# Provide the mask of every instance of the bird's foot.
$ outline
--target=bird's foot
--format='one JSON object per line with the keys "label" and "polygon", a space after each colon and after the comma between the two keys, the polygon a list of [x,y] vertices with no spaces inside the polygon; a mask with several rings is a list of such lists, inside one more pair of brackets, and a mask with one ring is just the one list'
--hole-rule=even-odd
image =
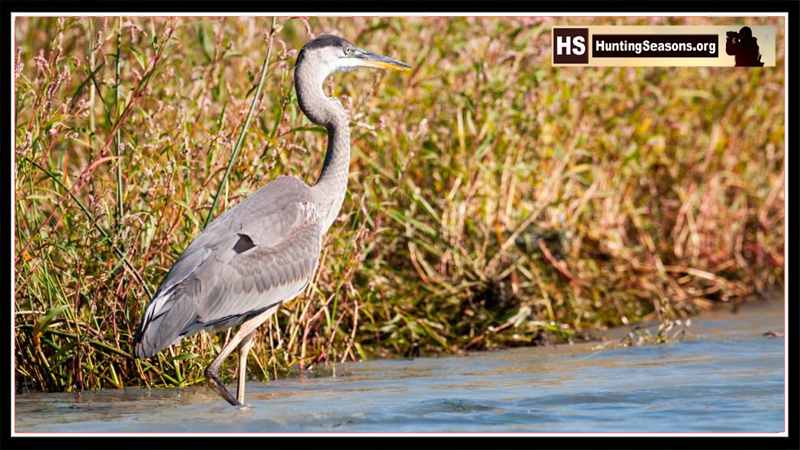
{"label": "bird's foot", "polygon": [[229,403],[233,406],[239,407],[243,406],[228,390],[221,382],[215,372],[211,370],[206,370],[206,376],[212,388],[216,391]]}

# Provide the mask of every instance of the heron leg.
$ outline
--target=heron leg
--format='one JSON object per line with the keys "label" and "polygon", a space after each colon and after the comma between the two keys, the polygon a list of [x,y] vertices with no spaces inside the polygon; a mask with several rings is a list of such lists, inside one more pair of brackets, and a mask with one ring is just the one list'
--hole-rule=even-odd
{"label": "heron leg", "polygon": [[240,343],[247,337],[251,337],[255,329],[263,323],[278,309],[278,305],[275,306],[244,322],[236,333],[221,350],[219,354],[213,361],[206,370],[205,374],[212,387],[229,403],[234,406],[245,406],[233,396],[219,379],[218,375],[221,364]]}
{"label": "heron leg", "polygon": [[240,405],[244,405],[246,379],[247,357],[254,343],[253,337],[256,331],[254,331],[244,338],[239,347],[239,369],[237,391],[237,400]]}
{"label": "heron leg", "polygon": [[206,370],[205,374],[212,388],[215,390],[229,403],[234,406],[239,406],[238,402],[231,394],[220,380],[218,374],[221,363],[230,352],[224,352],[225,348],[223,350]]}

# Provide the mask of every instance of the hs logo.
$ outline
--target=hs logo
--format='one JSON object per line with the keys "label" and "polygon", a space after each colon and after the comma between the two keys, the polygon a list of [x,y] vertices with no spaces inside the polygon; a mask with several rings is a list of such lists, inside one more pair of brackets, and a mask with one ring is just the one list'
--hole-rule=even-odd
{"label": "hs logo", "polygon": [[588,64],[588,59],[589,35],[588,28],[553,28],[553,56],[552,60],[553,64]]}

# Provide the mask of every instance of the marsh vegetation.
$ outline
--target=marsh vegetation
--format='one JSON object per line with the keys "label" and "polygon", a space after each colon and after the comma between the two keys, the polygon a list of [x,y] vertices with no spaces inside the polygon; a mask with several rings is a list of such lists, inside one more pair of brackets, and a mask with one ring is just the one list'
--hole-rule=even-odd
{"label": "marsh vegetation", "polygon": [[[681,320],[716,305],[735,303],[784,280],[784,63],[782,18],[763,18],[750,23],[778,26],[777,65],[771,68],[550,68],[550,27],[588,19],[488,18],[279,18],[271,35],[272,18],[99,18],[17,18],[15,25],[15,318],[16,388],[55,391],[131,385],[184,386],[204,382],[203,371],[226,336],[198,335],[146,362],[132,359],[132,336],[153,290],[205,222],[280,174],[292,174],[313,183],[322,164],[325,132],[309,123],[297,107],[291,76],[297,49],[314,34],[333,31],[357,44],[413,64],[411,74],[345,73],[331,90],[351,112],[353,147],[349,191],[341,214],[326,238],[321,267],[305,294],[285,306],[258,334],[249,370],[264,380],[332,361],[439,354],[577,340],[596,329],[650,320]],[[591,24],[717,24],[723,19],[592,19]],[[255,109],[237,152],[233,152],[254,98]],[[270,53],[263,90],[255,97],[268,48]]]}

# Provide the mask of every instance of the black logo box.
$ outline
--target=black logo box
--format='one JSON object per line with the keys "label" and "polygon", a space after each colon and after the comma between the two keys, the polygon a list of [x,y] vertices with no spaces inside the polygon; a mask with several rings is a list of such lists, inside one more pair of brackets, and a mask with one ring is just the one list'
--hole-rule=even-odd
{"label": "black logo box", "polygon": [[[592,38],[592,58],[627,58],[634,57],[657,58],[667,57],[674,58],[711,58],[719,56],[719,36],[715,34],[593,34]],[[598,49],[597,43],[602,41],[606,44],[612,44],[620,42],[637,43],[649,42],[651,45],[658,44],[686,43],[696,47],[700,44],[714,44],[713,53],[707,50],[683,51],[659,51],[655,50],[636,52],[632,49],[624,51],[619,51]]]}
{"label": "black logo box", "polygon": [[552,44],[553,52],[553,64],[588,64],[589,56],[589,28],[553,28],[553,40]]}
{"label": "black logo box", "polygon": [[[701,57],[706,58],[719,56],[719,37],[715,34],[682,34],[678,35],[644,34],[597,34],[592,36],[592,57],[604,58],[613,57],[673,57],[677,58],[686,57]],[[553,28],[553,64],[588,64],[589,54],[589,28]],[[594,47],[594,42],[600,40],[610,43],[626,41],[631,43],[648,41],[652,44],[662,43],[688,43],[692,44],[715,43],[714,52],[702,51],[643,51],[638,54],[633,50],[627,51],[597,51]]]}

